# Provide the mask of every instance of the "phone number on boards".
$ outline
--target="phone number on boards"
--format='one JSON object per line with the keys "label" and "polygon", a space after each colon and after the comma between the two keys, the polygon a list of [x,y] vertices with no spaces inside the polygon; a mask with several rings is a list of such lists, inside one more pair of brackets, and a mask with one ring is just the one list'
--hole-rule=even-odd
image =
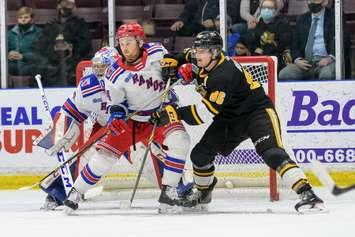
{"label": "phone number on boards", "polygon": [[344,163],[355,162],[355,148],[329,148],[325,149],[317,148],[311,148],[307,149],[293,149],[294,154],[297,162],[302,163],[309,163],[311,160],[316,159],[323,162],[324,163]]}

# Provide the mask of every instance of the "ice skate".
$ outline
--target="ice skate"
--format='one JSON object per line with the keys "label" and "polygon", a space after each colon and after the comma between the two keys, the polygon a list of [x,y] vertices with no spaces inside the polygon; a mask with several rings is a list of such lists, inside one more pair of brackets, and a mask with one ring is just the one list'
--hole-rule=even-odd
{"label": "ice skate", "polygon": [[64,201],[65,209],[64,208],[65,213],[70,214],[73,212],[78,209],[79,204],[78,204],[81,200],[82,202],[82,195],[74,188],[72,188],[66,200]]}
{"label": "ice skate", "polygon": [[212,192],[217,182],[217,178],[215,176],[213,180],[213,181],[207,189],[203,190],[195,189],[188,195],[186,197],[182,202],[182,206],[191,208],[192,206],[194,209],[203,210],[208,209],[208,204],[211,202],[212,198]]}
{"label": "ice skate", "polygon": [[324,202],[317,196],[315,194],[312,189],[307,189],[300,193],[300,197],[301,201],[298,202],[295,206],[296,211],[303,213],[311,212],[322,211],[324,210]]}
{"label": "ice skate", "polygon": [[45,200],[45,203],[41,206],[40,210],[47,211],[55,210],[58,206],[62,206],[63,204],[58,200],[56,198],[49,195],[48,194]]}
{"label": "ice skate", "polygon": [[163,187],[160,196],[158,200],[159,204],[158,212],[161,213],[174,213],[179,211],[180,209],[181,208],[177,207],[181,205],[181,202],[178,196],[178,193],[176,188],[167,185],[163,185]]}

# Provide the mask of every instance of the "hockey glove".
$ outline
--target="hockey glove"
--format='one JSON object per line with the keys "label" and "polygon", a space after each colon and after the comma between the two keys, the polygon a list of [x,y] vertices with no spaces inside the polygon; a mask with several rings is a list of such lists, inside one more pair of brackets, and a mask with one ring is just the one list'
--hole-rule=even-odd
{"label": "hockey glove", "polygon": [[113,120],[118,119],[125,119],[127,115],[128,111],[126,107],[120,104],[116,105],[114,105],[110,106],[109,111],[110,115],[108,123],[109,122],[110,124]]}
{"label": "hockey glove", "polygon": [[167,124],[172,123],[179,122],[181,118],[181,117],[178,110],[176,105],[174,104],[170,104],[172,105],[168,105],[161,111],[157,111],[152,114],[150,120],[151,123],[153,124],[157,123],[157,126],[163,126]]}
{"label": "hockey glove", "polygon": [[112,105],[109,110],[110,111],[110,115],[108,123],[108,127],[113,135],[117,136],[123,133],[127,130],[128,127],[126,122],[123,120],[126,118],[127,114],[128,111],[126,107],[120,104],[118,105]]}
{"label": "hockey glove", "polygon": [[178,77],[180,77],[184,80],[182,80],[182,84],[186,85],[192,83],[192,82],[194,78],[194,73],[197,73],[198,75],[198,69],[196,65],[189,63],[185,63],[187,64],[184,64],[178,68]]}
{"label": "hockey glove", "polygon": [[162,77],[165,83],[167,82],[170,77],[171,80],[173,84],[177,79],[178,60],[178,59],[173,56],[174,55],[166,54],[159,64],[161,64],[162,72]]}

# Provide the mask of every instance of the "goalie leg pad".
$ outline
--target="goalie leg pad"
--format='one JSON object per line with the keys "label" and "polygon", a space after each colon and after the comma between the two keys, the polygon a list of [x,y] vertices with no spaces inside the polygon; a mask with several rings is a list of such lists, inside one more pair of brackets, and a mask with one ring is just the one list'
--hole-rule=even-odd
{"label": "goalie leg pad", "polygon": [[185,165],[187,155],[189,150],[190,140],[189,136],[185,130],[180,129],[176,130],[170,132],[165,138],[163,142],[163,147],[167,148],[166,155],[164,163],[164,170],[163,177],[162,181],[163,185],[168,185],[173,187],[177,187],[183,173]]}
{"label": "goalie leg pad", "polygon": [[[60,205],[63,205],[63,201],[65,200],[66,196],[66,194],[60,174],[58,172],[58,175],[49,177],[40,184],[40,188],[46,193],[54,200]],[[73,177],[75,169],[76,163],[76,162],[70,165],[70,170]]]}
{"label": "goalie leg pad", "polygon": [[94,186],[101,178],[104,175],[110,170],[117,160],[117,159],[109,155],[108,153],[104,152],[97,151],[92,158],[84,167],[80,172],[80,174],[74,184],[74,188],[80,193],[83,194],[88,190]]}

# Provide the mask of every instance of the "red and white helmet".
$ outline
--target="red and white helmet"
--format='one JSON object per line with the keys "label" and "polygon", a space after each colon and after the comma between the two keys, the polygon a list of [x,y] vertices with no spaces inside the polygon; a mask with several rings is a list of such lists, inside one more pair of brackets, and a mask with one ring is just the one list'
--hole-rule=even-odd
{"label": "red and white helmet", "polygon": [[96,75],[100,77],[101,75],[102,77],[105,72],[106,68],[113,64],[113,63],[117,61],[120,56],[117,50],[113,47],[111,47],[105,46],[95,53],[94,57],[91,59],[92,65],[93,70]]}
{"label": "red and white helmet", "polygon": [[133,22],[131,23],[129,23],[121,25],[118,29],[116,33],[116,39],[119,39],[123,37],[132,36],[136,37],[138,39],[142,39],[144,42],[146,39],[145,33],[143,28],[140,24]]}

